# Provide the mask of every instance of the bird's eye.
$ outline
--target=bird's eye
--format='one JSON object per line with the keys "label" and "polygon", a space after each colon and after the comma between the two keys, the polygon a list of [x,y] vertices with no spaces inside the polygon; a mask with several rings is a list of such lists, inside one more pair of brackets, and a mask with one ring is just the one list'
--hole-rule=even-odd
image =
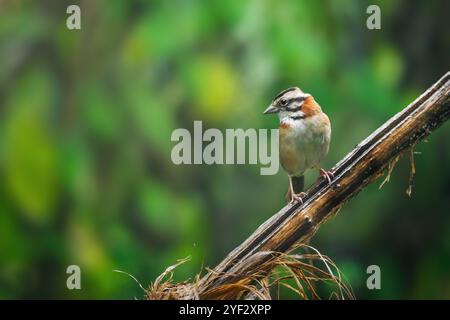
{"label": "bird's eye", "polygon": [[280,102],[281,107],[282,106],[286,106],[287,104],[287,100],[285,99],[281,99]]}

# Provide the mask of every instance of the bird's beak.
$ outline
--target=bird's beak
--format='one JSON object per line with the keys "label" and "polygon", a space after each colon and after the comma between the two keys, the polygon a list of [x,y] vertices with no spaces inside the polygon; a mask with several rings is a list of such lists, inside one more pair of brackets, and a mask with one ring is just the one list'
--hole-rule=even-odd
{"label": "bird's beak", "polygon": [[270,105],[264,112],[263,114],[267,114],[278,113],[279,111],[280,110],[276,107],[272,105]]}

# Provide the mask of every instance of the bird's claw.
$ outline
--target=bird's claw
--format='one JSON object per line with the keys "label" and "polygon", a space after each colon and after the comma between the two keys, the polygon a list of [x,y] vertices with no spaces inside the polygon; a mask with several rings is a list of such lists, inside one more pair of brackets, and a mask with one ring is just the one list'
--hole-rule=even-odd
{"label": "bird's claw", "polygon": [[291,199],[290,203],[294,204],[300,202],[302,204],[303,204],[303,200],[302,198],[307,195],[306,194],[305,192],[301,192],[297,194],[292,193],[291,195]]}
{"label": "bird's claw", "polygon": [[330,171],[324,170],[322,167],[320,170],[320,175],[324,177],[327,180],[328,184],[332,184],[331,183],[334,178],[334,174]]}

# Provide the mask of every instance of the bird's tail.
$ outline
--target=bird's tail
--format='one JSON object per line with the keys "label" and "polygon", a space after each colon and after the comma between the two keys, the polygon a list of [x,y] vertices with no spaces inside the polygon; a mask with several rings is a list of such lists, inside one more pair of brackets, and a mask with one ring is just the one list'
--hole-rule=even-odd
{"label": "bird's tail", "polygon": [[302,175],[303,176],[293,177],[292,176],[292,181],[293,187],[295,194],[297,194],[304,191],[304,176]]}

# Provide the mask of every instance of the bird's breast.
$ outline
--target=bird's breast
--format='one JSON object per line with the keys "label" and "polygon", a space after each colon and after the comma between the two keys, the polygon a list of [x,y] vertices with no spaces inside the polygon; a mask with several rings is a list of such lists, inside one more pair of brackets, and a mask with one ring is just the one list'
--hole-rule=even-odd
{"label": "bird's breast", "polygon": [[[294,120],[280,124],[279,133],[280,162],[289,175],[296,176],[302,175],[307,169],[317,166],[322,159],[327,155],[329,146],[331,130],[328,119],[323,113],[319,116],[314,116],[304,119]],[[326,117],[325,121],[323,117]]]}

